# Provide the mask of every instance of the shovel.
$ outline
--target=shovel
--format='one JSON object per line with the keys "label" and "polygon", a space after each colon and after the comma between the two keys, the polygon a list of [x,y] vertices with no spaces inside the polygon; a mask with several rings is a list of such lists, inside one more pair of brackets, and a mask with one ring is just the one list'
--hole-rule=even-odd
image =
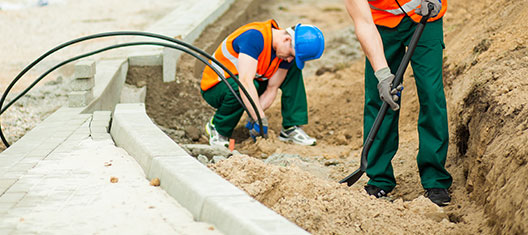
{"label": "shovel", "polygon": [[[388,111],[389,105],[384,101],[376,117],[373,125],[365,141],[363,151],[362,149],[360,167],[355,171],[340,181],[338,183],[347,183],[348,186],[350,186],[357,182],[365,172],[368,164],[367,157],[370,149],[387,111]],[[429,9],[429,13],[427,16],[423,16],[420,22],[416,28],[414,32],[406,52],[400,65],[399,66],[393,82],[391,90],[401,83],[403,76],[414,51],[421,36],[428,19],[429,19],[433,7],[431,3],[428,7]]]}

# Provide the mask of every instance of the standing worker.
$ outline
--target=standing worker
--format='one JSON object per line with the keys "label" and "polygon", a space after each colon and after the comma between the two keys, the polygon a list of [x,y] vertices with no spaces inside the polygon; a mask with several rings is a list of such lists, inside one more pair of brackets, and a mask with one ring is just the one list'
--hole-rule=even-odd
{"label": "standing worker", "polygon": [[443,39],[443,24],[442,17],[445,13],[448,0],[345,0],[346,8],[354,22],[357,37],[367,58],[365,68],[364,138],[368,135],[377,114],[383,102],[387,102],[392,111],[388,110],[369,152],[366,173],[370,179],[365,188],[368,194],[378,197],[383,197],[393,190],[396,184],[391,161],[398,148],[399,97],[395,95],[402,88],[390,90],[394,76],[392,72],[397,70],[412,36],[422,16],[429,14],[428,4],[432,4],[431,16],[418,43],[411,60],[420,106],[418,123],[419,145],[417,160],[422,185],[425,190],[425,196],[438,205],[443,206],[447,205],[451,200],[448,190],[452,183],[452,178],[445,168],[445,164],[449,142],[446,103],[443,87],[442,72],[442,64],[444,44]]}
{"label": "standing worker", "polygon": [[[305,133],[300,126],[308,123],[307,101],[302,72],[305,61],[319,58],[322,54],[324,49],[324,38],[322,33],[316,26],[301,24],[282,30],[274,20],[270,20],[263,22],[256,22],[245,25],[239,28],[227,37],[216,50],[213,56],[237,77],[231,79],[224,70],[224,75],[239,97],[243,92],[239,91],[238,84],[232,79],[239,79],[258,109],[255,111],[245,95],[240,96],[249,112],[249,119],[246,125],[253,139],[261,135],[261,128],[265,138],[267,137],[268,123],[264,110],[270,107],[276,96],[279,88],[282,92],[281,103],[282,129],[278,138],[283,141],[289,141],[303,145],[315,145],[316,140]],[[229,146],[228,139],[245,111],[229,88],[210,67],[205,67],[201,82],[201,92],[204,99],[212,106],[217,109],[214,115],[205,127],[211,145]],[[262,128],[258,125],[256,112],[261,116]],[[212,65],[219,71],[223,71],[220,67]]]}

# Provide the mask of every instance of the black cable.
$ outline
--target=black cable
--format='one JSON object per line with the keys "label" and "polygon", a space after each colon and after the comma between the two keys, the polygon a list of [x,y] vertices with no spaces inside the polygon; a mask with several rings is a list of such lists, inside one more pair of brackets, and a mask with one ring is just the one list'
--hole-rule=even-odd
{"label": "black cable", "polygon": [[[23,69],[15,78],[6,89],[0,100],[0,108],[1,108],[9,92],[19,79],[28,71],[42,60],[48,56],[63,48],[80,42],[97,38],[116,36],[142,36],[161,39],[182,45],[196,52],[209,59],[219,66],[234,79],[234,80],[247,98],[255,112],[260,126],[262,126],[262,121],[255,104],[250,97],[248,92],[238,80],[234,74],[216,59],[205,52],[189,44],[179,40],[159,34],[135,31],[120,31],[118,32],[111,32],[95,34],[75,39],[64,43],[48,51]],[[3,134],[2,130],[0,125],[0,137],[6,146],[9,147],[9,145]],[[241,106],[249,113],[246,106],[241,102]],[[263,130],[261,129],[259,134],[263,135]],[[223,80],[228,85],[229,87],[227,80]],[[235,91],[231,88],[231,92]]]}
{"label": "black cable", "polygon": [[46,76],[50,73],[62,66],[66,64],[83,58],[103,52],[109,50],[124,47],[136,46],[143,45],[154,45],[167,47],[180,50],[185,52],[191,55],[199,60],[211,68],[227,85],[230,91],[232,92],[239,103],[244,103],[241,99],[235,92],[231,85],[227,82],[225,77],[209,63],[202,57],[183,47],[172,45],[174,44],[169,44],[157,42],[134,42],[128,43],[119,44],[107,47],[84,54],[77,56],[61,62],[45,72],[41,75],[31,84],[23,91],[19,94],[4,107],[0,111],[0,115],[4,113],[8,108],[24,95]]}
{"label": "black cable", "polygon": [[[27,88],[21,93],[4,108],[2,112],[6,110],[17,100],[24,95],[41,80],[50,73],[62,66],[66,64],[83,58],[103,52],[109,50],[124,47],[143,45],[154,45],[167,47],[180,50],[185,52],[191,55],[199,60],[211,68],[227,85],[230,90],[234,95],[238,102],[242,103],[242,100],[238,96],[232,87],[227,81],[225,77],[206,60],[195,53],[183,47],[172,44],[163,43],[159,42],[133,42],[131,43],[126,43],[114,45],[71,58],[60,63],[56,65],[44,73],[37,79]],[[0,137],[6,146],[6,147],[10,147],[2,132],[0,128]]]}
{"label": "black cable", "polygon": [[[162,35],[153,33],[134,31],[118,31],[114,32],[111,32],[95,34],[75,39],[64,43],[50,50],[44,54],[21,71],[14,80],[7,88],[6,91],[0,100],[0,106],[1,108],[7,94],[12,87],[20,78],[23,75],[30,69],[46,57],[63,48],[76,43],[97,38],[115,36],[142,36],[161,39],[179,44],[189,48],[199,53],[212,61],[219,66],[232,77],[235,78],[234,74],[222,64],[213,57],[201,50],[197,48],[192,45],[176,39]],[[248,100],[252,106],[256,113],[259,124],[262,126],[260,115],[256,112],[257,108],[253,101],[250,97],[247,91],[237,79],[233,79],[241,89],[244,94],[249,98]],[[244,104],[241,104],[243,108],[247,111],[247,109]],[[263,134],[261,130],[261,135]]]}

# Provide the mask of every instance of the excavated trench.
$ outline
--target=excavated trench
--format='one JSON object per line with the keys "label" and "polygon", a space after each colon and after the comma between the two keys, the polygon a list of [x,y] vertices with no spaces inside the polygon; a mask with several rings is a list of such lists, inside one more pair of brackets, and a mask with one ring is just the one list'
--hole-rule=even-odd
{"label": "excavated trench", "polygon": [[[318,145],[306,147],[284,143],[275,138],[280,129],[280,98],[266,113],[270,120],[270,138],[253,143],[240,122],[235,130],[236,150],[243,154],[208,166],[216,172],[270,208],[312,233],[317,234],[387,233],[392,234],[453,234],[496,233],[519,234],[528,232],[528,224],[525,220],[528,204],[522,197],[528,193],[528,148],[524,145],[528,140],[528,94],[528,83],[525,78],[528,73],[528,51],[525,45],[528,38],[522,18],[528,16],[528,4],[503,0],[475,4],[459,0],[452,0],[444,22],[447,46],[444,61],[444,82],[447,99],[450,131],[450,147],[446,166],[455,179],[451,190],[453,201],[450,206],[439,208],[424,198],[415,161],[418,145],[416,125],[419,106],[411,70],[404,79],[406,88],[402,100],[399,150],[393,161],[398,185],[387,201],[369,197],[363,192],[366,176],[350,188],[336,183],[358,167],[362,143],[363,75],[364,60],[354,33],[353,25],[341,1],[300,0],[295,2],[278,0],[264,1],[239,0],[226,14],[206,29],[194,44],[210,53],[229,32],[250,21],[274,18],[284,27],[300,22],[319,26],[325,35],[327,49],[320,60],[307,63],[304,72],[309,104],[309,124],[305,126],[305,131],[318,139]],[[203,127],[215,111],[201,98],[199,87],[202,65],[190,56],[182,56],[175,82],[162,83],[162,67],[130,67],[126,83],[138,86],[147,86],[146,109],[152,120],[173,139],[180,144],[208,144]],[[505,15],[516,15],[508,21],[501,19]],[[474,19],[477,15],[488,15],[484,18]]]}

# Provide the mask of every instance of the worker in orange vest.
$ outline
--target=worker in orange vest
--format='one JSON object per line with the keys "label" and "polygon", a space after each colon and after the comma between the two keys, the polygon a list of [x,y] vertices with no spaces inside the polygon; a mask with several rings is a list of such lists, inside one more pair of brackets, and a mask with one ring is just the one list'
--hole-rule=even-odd
{"label": "worker in orange vest", "polygon": [[[316,26],[301,24],[285,29],[280,28],[274,20],[270,20],[263,22],[253,22],[239,28],[228,36],[217,48],[213,56],[237,77],[232,78],[216,64],[212,65],[219,71],[223,71],[225,76],[237,95],[241,97],[245,106],[249,112],[249,120],[246,125],[253,140],[262,134],[267,138],[268,122],[264,111],[270,107],[276,96],[279,88],[282,92],[281,103],[282,129],[278,138],[283,141],[289,141],[303,145],[315,145],[316,140],[305,133],[300,126],[308,123],[308,118],[306,94],[303,81],[302,70],[306,61],[319,58],[322,54],[324,49],[324,38],[322,33]],[[234,95],[210,67],[205,67],[201,82],[201,92],[204,99],[217,110],[205,127],[211,145],[229,146],[228,140],[244,111]],[[256,105],[257,110],[254,110],[249,101],[233,79],[238,79]],[[256,111],[260,115],[262,122],[262,127],[257,121]]]}
{"label": "worker in orange vest", "polygon": [[443,87],[442,72],[442,64],[444,44],[443,37],[443,24],[442,17],[445,13],[447,8],[447,0],[346,0],[345,5],[354,22],[357,36],[367,58],[365,70],[364,138],[368,135],[382,102],[387,102],[391,109],[387,113],[368,154],[368,164],[366,172],[370,179],[365,188],[368,194],[378,197],[383,197],[393,190],[396,184],[391,161],[398,149],[398,126],[400,102],[399,97],[394,95],[400,90],[390,90],[394,78],[393,71],[397,70],[416,27],[422,16],[429,14],[428,5],[432,5],[431,15],[411,59],[411,64],[416,84],[420,106],[420,110],[418,122],[419,144],[417,160],[422,186],[425,190],[425,196],[438,205],[443,206],[447,205],[451,200],[448,190],[452,183],[452,178],[445,168],[445,164],[449,142],[446,103]]}

